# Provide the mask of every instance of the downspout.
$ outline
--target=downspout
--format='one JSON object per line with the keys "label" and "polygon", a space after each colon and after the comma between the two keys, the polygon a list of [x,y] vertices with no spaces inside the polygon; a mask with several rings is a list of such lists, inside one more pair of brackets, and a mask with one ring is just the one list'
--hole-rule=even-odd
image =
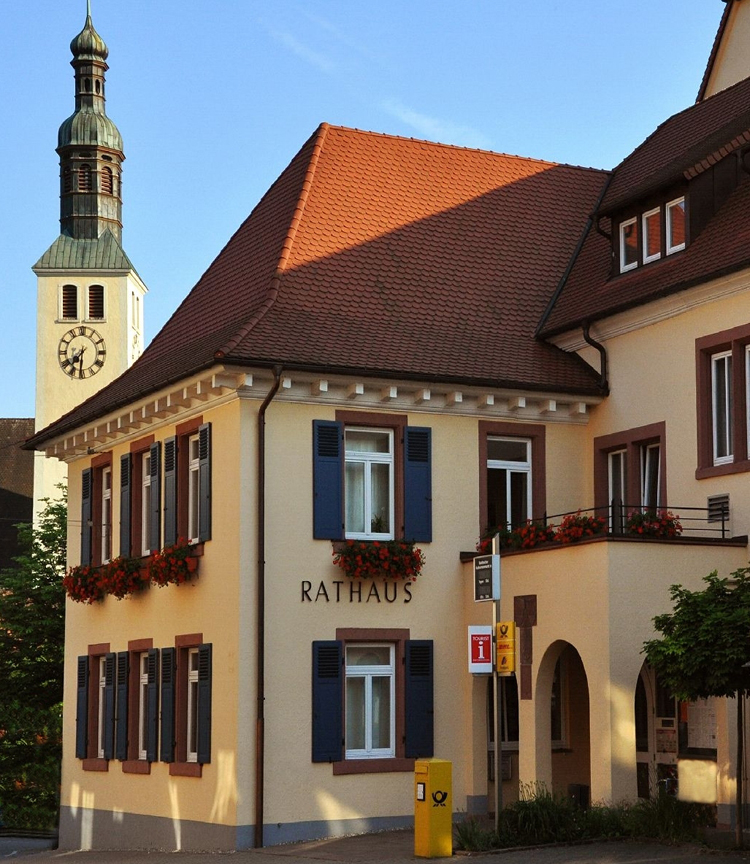
{"label": "downspout", "polygon": [[608,392],[608,360],[605,347],[594,339],[590,334],[590,324],[587,320],[582,327],[582,332],[584,340],[598,351],[600,355],[600,386],[603,390]]}
{"label": "downspout", "polygon": [[257,692],[256,738],[255,826],[254,835],[254,848],[263,848],[264,776],[264,711],[265,689],[264,667],[265,663],[265,496],[265,412],[278,391],[281,382],[282,366],[273,366],[274,382],[258,412],[258,445],[257,484],[258,502],[257,533],[258,556],[257,567],[257,630],[256,647],[257,657],[256,670]]}

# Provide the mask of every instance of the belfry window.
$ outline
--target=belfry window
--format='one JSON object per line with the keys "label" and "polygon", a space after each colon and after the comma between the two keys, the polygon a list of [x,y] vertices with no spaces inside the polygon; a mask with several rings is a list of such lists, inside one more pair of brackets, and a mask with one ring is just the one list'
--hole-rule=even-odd
{"label": "belfry window", "polygon": [[60,317],[64,320],[78,320],[78,289],[76,285],[70,284],[66,284],[61,287],[60,308]]}
{"label": "belfry window", "polygon": [[88,288],[88,297],[87,320],[102,320],[105,318],[104,305],[104,287],[101,285],[90,285]]}
{"label": "belfry window", "polygon": [[106,166],[102,168],[100,176],[101,180],[101,191],[105,194],[113,195],[113,174],[111,168]]}
{"label": "belfry window", "polygon": [[90,192],[92,188],[91,173],[91,168],[87,163],[80,166],[78,174],[78,190],[81,192]]}

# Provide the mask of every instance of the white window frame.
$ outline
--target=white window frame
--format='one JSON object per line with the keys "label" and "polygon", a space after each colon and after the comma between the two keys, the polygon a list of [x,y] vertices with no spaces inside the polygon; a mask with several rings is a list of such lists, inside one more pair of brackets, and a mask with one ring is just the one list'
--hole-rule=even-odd
{"label": "white window frame", "polygon": [[112,555],[112,471],[111,466],[107,465],[102,468],[101,479],[101,522],[100,526],[101,554],[101,564],[108,563]]}
{"label": "white window frame", "polygon": [[[532,458],[531,439],[520,437],[490,435],[487,439],[488,444],[493,441],[520,443],[526,444],[526,462],[487,459],[488,482],[490,470],[504,470],[506,474],[506,514],[510,515],[513,511],[511,496],[512,490],[511,473],[525,474],[527,478],[526,484],[527,488],[527,510],[525,518],[530,521],[533,512],[532,489]],[[506,527],[511,528],[510,522]]]}
{"label": "white window frame", "polygon": [[187,650],[187,706],[186,717],[187,721],[186,732],[186,761],[196,763],[198,758],[197,752],[199,731],[198,726],[198,692],[199,670],[199,647],[192,647]]}
{"label": "white window frame", "polygon": [[648,221],[650,217],[657,216],[659,220],[659,234],[661,235],[661,208],[657,207],[643,213],[641,219],[642,244],[643,254],[643,263],[646,264],[661,258],[661,236],[659,238],[659,248],[657,252],[651,255],[647,254],[649,243],[649,236]]}
{"label": "white window frame", "polygon": [[671,244],[672,224],[672,209],[682,204],[683,217],[687,218],[685,203],[685,197],[681,196],[668,202],[665,206],[666,216],[666,235],[665,242],[666,254],[669,255],[685,249],[686,241],[673,245]]}
{"label": "white window frame", "polygon": [[348,463],[364,463],[364,526],[372,526],[372,466],[376,464],[385,464],[389,466],[389,479],[388,488],[390,521],[389,530],[384,532],[366,531],[361,532],[345,530],[345,539],[394,540],[395,508],[395,482],[394,433],[392,429],[388,429],[371,427],[347,426],[344,433],[351,431],[387,436],[388,444],[388,452],[354,451],[345,450],[345,470]]}
{"label": "white window frame", "polygon": [[148,652],[143,652],[138,655],[139,671],[138,685],[139,689],[138,702],[138,760],[147,760],[147,733],[148,711],[148,685],[149,681],[148,670]]}
{"label": "white window frame", "polygon": [[[80,315],[81,293],[80,286],[70,281],[60,285],[58,297],[58,320],[63,322],[76,321],[80,320]],[[65,288],[73,287],[76,292],[76,308],[74,317],[64,316],[64,298]]]}
{"label": "white window frame", "polygon": [[188,529],[188,543],[199,543],[200,523],[200,449],[199,434],[197,433],[189,436],[188,441]]}
{"label": "white window frame", "polygon": [[[372,759],[395,758],[396,751],[396,668],[394,643],[377,643],[373,642],[363,643],[352,642],[345,646],[345,659],[349,649],[376,648],[388,648],[390,660],[388,665],[349,665],[345,662],[345,679],[365,678],[365,708],[364,712],[365,730],[365,745],[363,749],[345,748],[345,759]],[[372,748],[372,681],[374,677],[390,677],[390,748]],[[345,717],[347,714],[348,704],[346,703],[348,690],[345,685]]]}
{"label": "white window frame", "polygon": [[[715,353],[711,355],[711,395],[712,417],[712,452],[714,465],[728,464],[734,461],[732,436],[733,416],[732,389],[732,370],[731,366],[732,350]],[[726,406],[724,428],[720,428],[719,418],[717,408],[717,372],[718,364],[723,362],[725,367],[724,382],[724,398]],[[726,453],[718,456],[719,443],[723,443]]]}
{"label": "white window frame", "polygon": [[633,217],[620,223],[619,228],[620,264],[620,272],[623,273],[631,270],[637,268],[638,262],[637,237],[636,240],[636,251],[635,260],[629,264],[625,264],[625,250],[626,246],[625,237],[625,229],[631,226],[635,226],[637,232],[638,221],[638,217]]}
{"label": "white window frame", "polygon": [[97,757],[103,760],[104,756],[105,721],[106,665],[106,655],[100,655],[98,658],[98,694],[97,717]]}
{"label": "white window frame", "polygon": [[[661,442],[655,442],[642,445],[640,449],[640,458],[641,506],[644,510],[658,510],[662,507],[661,500],[661,475],[662,471],[661,454]],[[647,499],[648,493],[648,479],[653,469],[653,460],[656,459],[656,500],[653,508],[649,506]]]}
{"label": "white window frame", "polygon": [[[96,282],[86,286],[85,295],[86,321],[95,321],[97,322],[106,321],[107,306],[106,303],[106,288],[102,282]],[[93,317],[91,313],[91,289],[95,287],[102,289],[102,317]]]}
{"label": "white window frame", "polygon": [[150,542],[151,508],[151,484],[150,461],[151,463],[150,451],[146,450],[141,456],[141,530],[140,534],[141,538],[141,555],[146,556],[151,553]]}

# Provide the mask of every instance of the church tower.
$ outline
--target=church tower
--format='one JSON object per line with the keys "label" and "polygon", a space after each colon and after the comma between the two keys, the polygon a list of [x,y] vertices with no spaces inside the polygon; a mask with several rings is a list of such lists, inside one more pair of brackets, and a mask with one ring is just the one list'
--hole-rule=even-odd
{"label": "church tower", "polygon": [[[57,152],[60,158],[60,235],[32,268],[37,276],[37,333],[35,429],[39,430],[77,406],[120,375],[140,356],[143,348],[143,299],[147,289],[122,248],[122,164],[125,157],[120,133],[105,111],[105,94],[108,48],[93,26],[89,1],[84,29],[71,41],[75,86],[75,112],[59,127]],[[35,468],[34,502],[45,496],[55,497],[55,485],[66,477],[65,465],[38,453]]]}

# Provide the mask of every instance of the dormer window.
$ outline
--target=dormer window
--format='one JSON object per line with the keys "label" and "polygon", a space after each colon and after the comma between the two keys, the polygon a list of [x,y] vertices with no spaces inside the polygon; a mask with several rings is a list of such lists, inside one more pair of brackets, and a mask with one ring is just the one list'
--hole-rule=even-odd
{"label": "dormer window", "polygon": [[625,272],[638,266],[638,239],[637,220],[635,217],[620,223],[620,268],[621,272]]}
{"label": "dormer window", "polygon": [[652,261],[657,260],[661,257],[661,209],[657,207],[643,214],[642,219],[643,247],[643,263],[648,263]]}
{"label": "dormer window", "polygon": [[667,246],[667,255],[684,249],[686,244],[685,217],[685,198],[681,197],[667,203],[666,208]]}

